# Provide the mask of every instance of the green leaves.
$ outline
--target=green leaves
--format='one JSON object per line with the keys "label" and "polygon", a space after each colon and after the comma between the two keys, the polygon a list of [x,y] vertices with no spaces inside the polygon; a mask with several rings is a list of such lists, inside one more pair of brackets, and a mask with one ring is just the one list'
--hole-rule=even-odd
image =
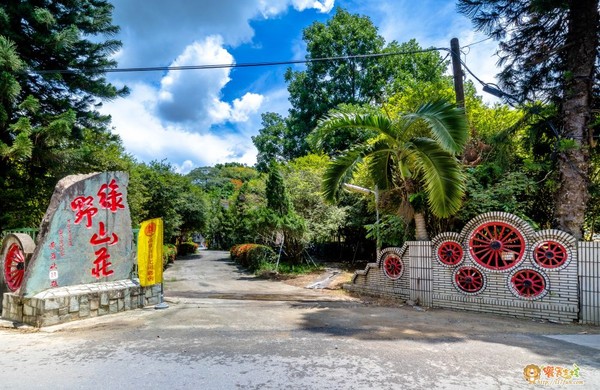
{"label": "green leaves", "polygon": [[343,184],[350,181],[354,172],[364,156],[366,147],[364,146],[360,146],[343,154],[330,162],[324,174],[322,186],[324,198],[330,202],[334,202],[338,199],[340,190]]}
{"label": "green leaves", "polygon": [[14,72],[19,70],[23,68],[23,63],[19,57],[17,51],[15,43],[9,39],[1,35],[0,36],[0,70],[4,70]]}
{"label": "green leaves", "polygon": [[467,124],[463,110],[458,109],[449,102],[442,100],[423,104],[414,114],[408,114],[404,117],[409,121],[409,126],[414,121],[421,119],[428,123],[432,136],[443,149],[450,153],[457,154],[462,151],[466,143],[468,137]]}
{"label": "green leaves", "polygon": [[[316,139],[324,137],[326,133],[344,127],[376,130],[380,135],[368,143],[347,151],[331,161],[326,170],[323,181],[323,192],[326,199],[332,202],[338,198],[340,189],[343,184],[349,182],[360,164],[365,160],[371,180],[382,190],[404,185],[409,195],[423,186],[431,212],[438,217],[448,217],[457,212],[460,207],[464,191],[464,181],[459,162],[454,156],[462,151],[467,140],[468,132],[464,113],[445,100],[422,104],[416,112],[399,116],[396,121],[382,115],[336,114],[320,121],[312,136]],[[411,127],[420,122],[426,123],[430,137],[412,137]]]}
{"label": "green leaves", "polygon": [[414,155],[414,162],[423,179],[424,184],[429,206],[433,214],[443,218],[451,216],[458,211],[461,205],[465,190],[464,177],[461,170],[460,165],[454,156],[443,150],[438,143],[430,139],[424,138],[416,138],[411,141],[410,146],[410,150]]}

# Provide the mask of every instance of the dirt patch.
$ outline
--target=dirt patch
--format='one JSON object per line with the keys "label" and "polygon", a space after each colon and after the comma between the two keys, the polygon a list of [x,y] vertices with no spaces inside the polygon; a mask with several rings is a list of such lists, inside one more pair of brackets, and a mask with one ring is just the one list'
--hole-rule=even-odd
{"label": "dirt patch", "polygon": [[[312,272],[314,273],[296,276],[287,276],[280,279],[283,283],[298,287],[305,287],[323,280],[328,276],[328,272]],[[345,271],[341,271],[332,277],[328,286],[322,290],[341,290],[343,285],[343,284],[350,283],[354,272]]]}

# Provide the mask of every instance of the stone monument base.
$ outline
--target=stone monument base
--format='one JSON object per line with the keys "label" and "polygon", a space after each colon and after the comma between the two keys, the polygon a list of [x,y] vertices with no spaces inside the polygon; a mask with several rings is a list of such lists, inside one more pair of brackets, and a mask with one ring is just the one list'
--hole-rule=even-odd
{"label": "stone monument base", "polygon": [[121,281],[77,285],[50,289],[39,293],[31,297],[22,297],[14,293],[4,293],[2,305],[2,319],[22,323],[38,327],[54,325],[71,321],[95,317],[158,304],[160,300],[161,284],[144,287],[140,286],[138,280],[119,280]]}

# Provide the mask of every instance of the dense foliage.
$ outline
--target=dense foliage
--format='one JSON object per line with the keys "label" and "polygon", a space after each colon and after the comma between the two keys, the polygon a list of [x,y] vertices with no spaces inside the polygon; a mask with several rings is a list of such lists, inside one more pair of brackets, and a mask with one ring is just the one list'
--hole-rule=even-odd
{"label": "dense foliage", "polygon": [[[121,43],[110,38],[119,30],[111,21],[112,6],[106,1],[60,1],[5,1],[0,6],[0,203],[0,228],[38,225],[56,182],[75,168],[79,174],[102,169],[123,170],[128,164],[118,139],[110,134],[108,118],[100,115],[94,107],[103,100],[116,98],[127,93],[126,89],[118,90],[106,81],[102,74],[93,70],[117,65],[111,57],[120,47]],[[43,72],[57,69],[69,69],[70,73]]]}
{"label": "dense foliage", "polygon": [[[95,104],[127,94],[108,83],[98,69],[116,66],[112,55],[121,45],[111,37],[119,28],[111,24],[111,5],[105,0],[9,1],[0,6],[0,229],[38,226],[57,180],[69,174],[113,170],[128,171],[130,178],[128,199],[134,226],[146,219],[160,217],[164,219],[165,239],[184,251],[197,249],[189,240],[193,233],[201,233],[210,248],[228,250],[243,267],[274,267],[275,259],[281,259],[283,269],[301,269],[316,256],[352,261],[373,259],[376,246],[400,245],[406,240],[450,230],[458,231],[477,214],[498,210],[513,213],[541,228],[561,227],[578,236],[585,227],[588,239],[600,230],[600,171],[595,137],[597,93],[598,0],[567,2],[560,0],[511,2],[491,0],[459,0],[459,9],[474,20],[475,26],[500,41],[502,64],[501,85],[512,105],[485,105],[471,83],[465,83],[465,115],[453,108],[454,92],[446,58],[434,49],[424,49],[415,41],[386,43],[370,19],[338,8],[329,21],[312,23],[303,32],[308,58],[339,57],[377,53],[378,57],[311,62],[301,71],[288,70],[285,77],[292,107],[287,116],[265,111],[258,134],[251,139],[259,151],[255,168],[232,162],[194,169],[187,175],[178,174],[167,161],[140,163],[126,154],[119,138],[111,133],[109,119],[94,111]],[[361,192],[349,193],[341,183],[352,183]],[[69,73],[24,71],[70,69]],[[172,246],[165,258],[166,262],[175,255]]]}
{"label": "dense foliage", "polygon": [[112,24],[112,6],[107,0],[9,1],[0,5],[0,230],[38,226],[45,212],[56,183],[66,175],[102,171],[125,171],[130,174],[129,201],[134,227],[144,219],[162,217],[165,224],[165,242],[186,241],[191,232],[203,230],[207,222],[207,201],[203,190],[195,185],[187,178],[174,172],[170,164],[154,162],[142,165],[126,154],[119,138],[110,131],[110,118],[99,114],[96,107],[104,101],[127,95],[127,88],[119,89],[107,82],[101,70],[117,66],[113,54],[120,49],[121,43],[113,38],[120,28]]}
{"label": "dense foliage", "polygon": [[241,266],[253,271],[257,270],[263,263],[275,263],[277,259],[277,255],[270,247],[257,244],[241,244],[233,246],[230,250],[230,255],[232,259]]}
{"label": "dense foliage", "polygon": [[473,20],[476,28],[483,31],[500,42],[500,64],[504,67],[500,75],[501,85],[521,103],[529,99],[541,99],[557,108],[555,115],[541,118],[538,124],[550,128],[559,146],[555,151],[557,187],[555,193],[554,213],[557,227],[582,239],[586,209],[588,205],[591,167],[589,154],[594,152],[593,130],[594,87],[597,91],[597,67],[600,53],[598,47],[600,31],[599,0],[566,1],[562,0],[534,0],[509,2],[494,0],[459,0],[459,9]]}

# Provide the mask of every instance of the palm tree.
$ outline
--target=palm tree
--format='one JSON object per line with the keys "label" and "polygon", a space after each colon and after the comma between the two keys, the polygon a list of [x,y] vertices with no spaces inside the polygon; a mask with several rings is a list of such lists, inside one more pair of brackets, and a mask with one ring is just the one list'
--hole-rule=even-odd
{"label": "palm tree", "polygon": [[[346,151],[331,161],[326,170],[323,181],[323,193],[326,199],[333,202],[337,199],[343,184],[348,182],[362,162],[366,163],[369,174],[377,187],[381,190],[400,189],[404,195],[404,206],[408,206],[415,221],[417,240],[428,240],[425,218],[425,204],[434,215],[441,218],[448,217],[457,212],[461,205],[465,189],[464,177],[456,155],[462,152],[468,137],[468,131],[464,112],[448,102],[443,100],[424,104],[413,113],[399,115],[395,120],[381,114],[357,114],[335,113],[320,121],[311,135],[317,146],[326,133],[344,128],[354,128],[374,130],[378,135],[367,142],[356,146]],[[416,201],[424,197],[426,202]]]}

